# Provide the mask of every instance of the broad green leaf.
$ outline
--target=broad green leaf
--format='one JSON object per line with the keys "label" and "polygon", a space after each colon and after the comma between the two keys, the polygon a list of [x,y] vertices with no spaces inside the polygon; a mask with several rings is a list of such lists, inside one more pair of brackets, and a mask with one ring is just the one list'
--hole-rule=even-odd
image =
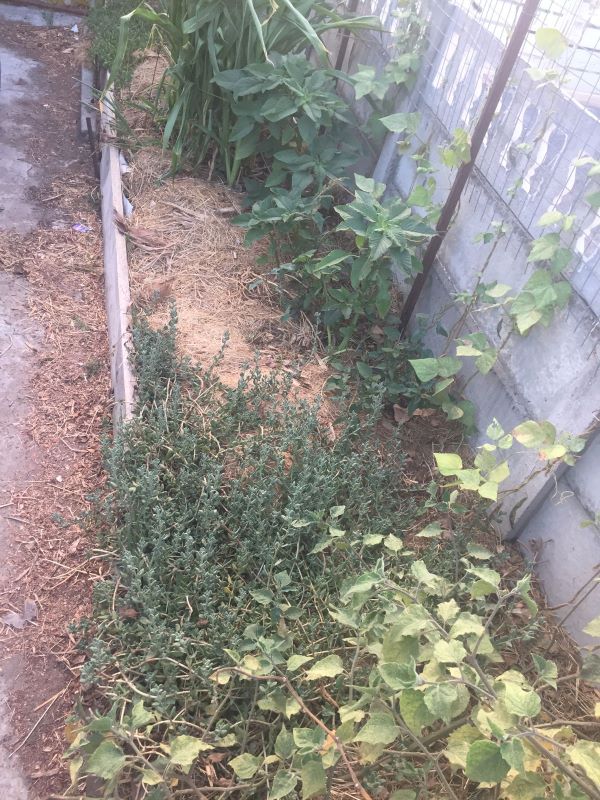
{"label": "broad green leaf", "polygon": [[561,458],[566,455],[567,449],[564,445],[560,444],[554,444],[541,448],[539,451],[539,456],[544,460],[550,461]]}
{"label": "broad green leaf", "polygon": [[394,625],[383,636],[381,647],[381,659],[385,662],[409,663],[413,659],[417,658],[419,651],[419,641],[417,636],[408,636],[404,635],[402,627]]}
{"label": "broad green leaf", "polygon": [[302,783],[302,800],[307,800],[312,797],[323,793],[326,788],[327,778],[321,759],[312,759],[305,762],[302,766],[300,776]]}
{"label": "broad green leaf", "polygon": [[250,590],[250,594],[255,601],[262,605],[267,605],[271,604],[274,600],[274,595],[270,590],[262,589],[258,589],[256,590]]}
{"label": "broad green leaf", "polygon": [[419,680],[415,667],[415,663],[412,659],[410,663],[383,663],[378,665],[378,670],[384,680],[388,686],[395,691],[416,687]]}
{"label": "broad green leaf", "polygon": [[503,759],[500,748],[497,744],[487,740],[479,740],[474,742],[470,747],[467,756],[465,773],[469,779],[481,783],[498,783],[505,778],[510,768],[508,763]]}
{"label": "broad green leaf", "polygon": [[489,583],[496,589],[500,586],[501,578],[500,574],[495,570],[485,567],[473,567],[468,570],[469,573],[475,575],[476,577]]}
{"label": "broad green leaf", "polygon": [[375,712],[370,714],[366,723],[357,733],[354,740],[358,742],[364,742],[375,745],[389,745],[396,739],[399,733],[399,728],[395,723],[392,715],[384,712]]}
{"label": "broad green leaf", "polygon": [[279,770],[275,775],[269,792],[266,800],[280,800],[285,797],[286,797],[294,790],[298,780],[298,776],[287,770]]}
{"label": "broad green leaf", "polygon": [[514,438],[520,443],[529,448],[539,449],[541,447],[552,443],[553,439],[549,441],[547,431],[537,421],[529,420],[517,426],[513,431]]}
{"label": "broad green leaf", "polygon": [[463,470],[462,460],[459,455],[452,453],[434,453],[434,457],[438,468],[441,474],[445,476],[449,476],[454,474],[459,470]]}
{"label": "broad green leaf", "polygon": [[438,361],[434,358],[425,358],[421,359],[413,359],[409,361],[420,381],[426,383],[438,376]]}
{"label": "broad green leaf", "polygon": [[340,250],[333,250],[326,256],[318,261],[314,267],[313,274],[318,275],[327,271],[333,266],[336,266],[348,258],[350,254],[346,251]]}
{"label": "broad green leaf", "polygon": [[384,536],[381,534],[365,534],[362,541],[364,545],[369,547],[374,546],[380,544],[383,540]]}
{"label": "broad green leaf", "polygon": [[511,289],[510,285],[499,283],[486,289],[486,294],[491,297],[495,299],[500,298],[506,295]]}
{"label": "broad green leaf", "polygon": [[69,759],[69,774],[71,782],[71,787],[75,786],[79,775],[80,770],[83,764],[83,759],[81,756],[77,756],[77,757]]}
{"label": "broad green leaf", "polygon": [[399,705],[401,715],[405,723],[411,731],[419,736],[423,727],[428,726],[437,718],[430,712],[425,703],[424,697],[424,693],[415,689],[407,689],[402,692],[400,696]]}
{"label": "broad green leaf", "polygon": [[489,373],[495,364],[497,359],[497,351],[493,348],[488,348],[477,357],[475,363],[476,367],[480,373],[484,375]]}
{"label": "broad green leaf", "polygon": [[411,564],[410,570],[412,575],[417,579],[421,587],[427,588],[430,594],[444,595],[447,591],[448,586],[446,580],[440,576],[431,573],[427,568],[423,560],[417,560]]}
{"label": "broad green leaf", "polygon": [[458,664],[462,662],[468,654],[462,644],[456,640],[446,641],[442,639],[434,644],[433,653],[436,660],[443,664]]}
{"label": "broad green leaf", "polygon": [[344,671],[344,667],[341,658],[337,655],[330,655],[316,662],[307,672],[305,678],[308,680],[316,680],[327,677],[335,677]]}
{"label": "broad green leaf", "polygon": [[276,755],[283,760],[286,760],[290,758],[296,750],[292,733],[284,726],[283,726],[276,737],[274,745],[274,751]]}
{"label": "broad green leaf", "polygon": [[469,543],[467,546],[467,551],[470,556],[475,559],[482,560],[488,560],[494,555],[491,551],[484,547],[478,544],[474,543]]}
{"label": "broad green leaf", "polygon": [[482,734],[474,725],[466,724],[453,731],[449,736],[447,745],[444,753],[449,761],[453,766],[465,770],[467,757],[470,747],[474,742],[483,739]]}
{"label": "broad green leaf", "polygon": [[261,766],[263,759],[252,755],[247,752],[236,757],[229,761],[229,765],[240,779],[247,780],[253,777]]}
{"label": "broad green leaf", "polygon": [[494,482],[490,481],[484,481],[477,489],[479,495],[484,498],[491,500],[495,502],[498,496],[498,484]]}
{"label": "broad green leaf", "polygon": [[442,533],[442,529],[440,523],[430,523],[418,533],[414,536],[417,538],[439,538]]}
{"label": "broad green leaf", "polygon": [[586,195],[585,198],[588,203],[596,210],[600,209],[600,190],[597,190]]}
{"label": "broad green leaf", "polygon": [[384,540],[383,545],[388,549],[393,552],[398,552],[403,549],[404,544],[402,540],[393,534],[389,534]]}
{"label": "broad green leaf", "polygon": [[437,608],[438,612],[438,615],[442,621],[446,623],[456,618],[460,612],[460,608],[455,600],[452,599],[448,601],[440,603]]}
{"label": "broad green leaf", "polygon": [[348,583],[344,583],[342,587],[342,596],[344,599],[358,593],[362,593],[369,590],[374,586],[381,581],[381,577],[378,573],[372,572],[368,572],[351,581]]}
{"label": "broad green leaf", "polygon": [[420,113],[404,113],[400,112],[380,118],[380,122],[389,130],[395,133],[402,133],[415,134],[418,129],[420,121]]}
{"label": "broad green leaf", "polygon": [[516,776],[512,781],[504,786],[505,797],[509,800],[543,800],[546,796],[546,783],[541,775],[533,772],[526,772],[525,774]]}
{"label": "broad green leaf", "polygon": [[213,750],[214,746],[194,737],[187,735],[180,735],[171,740],[169,744],[171,761],[175,764],[185,767],[190,767],[200,752]]}
{"label": "broad green leaf", "polygon": [[484,627],[480,617],[468,612],[462,612],[451,627],[450,635],[453,639],[462,636],[472,634],[478,636],[484,633]]}
{"label": "broad green leaf", "polygon": [[373,178],[366,177],[355,173],[354,178],[356,186],[358,189],[367,193],[372,193],[375,188],[375,182]]}
{"label": "broad green leaf", "polygon": [[473,720],[481,732],[485,735],[492,735],[499,736],[498,731],[503,735],[514,729],[518,721],[518,717],[508,712],[502,703],[497,702],[493,709],[488,711],[482,706],[476,709],[474,713]]}
{"label": "broad green leaf", "polygon": [[488,473],[488,480],[497,484],[502,482],[510,476],[510,471],[507,460],[498,465]]}
{"label": "broad green leaf", "polygon": [[500,424],[497,419],[494,418],[493,422],[489,425],[486,431],[487,436],[494,441],[500,439],[504,434],[504,430]]}
{"label": "broad green leaf", "polygon": [[474,599],[482,597],[487,597],[488,595],[497,593],[497,589],[491,584],[483,580],[477,580],[471,585],[470,590],[471,597]]}
{"label": "broad green leaf", "polygon": [[[544,235],[533,242],[531,250],[528,257],[528,262],[548,261],[552,259],[560,246],[560,234],[556,233],[550,233]],[[528,288],[529,282],[526,286]]]}
{"label": "broad green leaf", "polygon": [[230,733],[216,740],[216,745],[219,747],[227,748],[235,746],[237,743],[237,738],[234,733]]}
{"label": "broad green leaf", "polygon": [[596,637],[600,637],[600,616],[593,618],[583,629],[583,632],[591,636]]}
{"label": "broad green leaf", "polygon": [[556,681],[558,676],[558,669],[556,663],[534,653],[532,657],[539,679],[544,683],[551,686],[556,689],[557,685]]}
{"label": "broad green leaf", "polygon": [[549,27],[543,27],[536,30],[535,36],[536,46],[551,58],[556,59],[562,55],[568,47],[568,41],[558,29]]}
{"label": "broad green leaf", "polygon": [[312,660],[312,657],[305,656],[299,655],[293,655],[288,658],[287,665],[287,669],[292,672],[295,671],[306,663]]}
{"label": "broad green leaf", "polygon": [[131,717],[131,724],[134,730],[140,729],[155,721],[156,719],[156,715],[144,708],[144,700],[140,700],[133,705]]}
{"label": "broad green leaf", "polygon": [[542,313],[535,309],[527,312],[515,314],[516,323],[520,334],[524,334],[542,319]]}
{"label": "broad green leaf", "polygon": [[522,717],[534,718],[541,711],[541,700],[539,696],[535,691],[523,688],[516,683],[509,681],[503,682],[504,688],[502,695],[503,704],[509,713]]}
{"label": "broad green leaf", "polygon": [[257,704],[260,709],[266,711],[272,711],[275,713],[285,713],[286,709],[287,699],[288,699],[285,693],[281,688],[277,688],[259,699],[258,699]]}
{"label": "broad green leaf", "polygon": [[108,780],[115,778],[126,764],[126,758],[121,748],[111,741],[104,741],[92,752],[87,761],[86,768],[88,773],[99,777]]}
{"label": "broad green leaf", "polygon": [[509,764],[511,768],[521,773],[525,771],[525,751],[521,740],[517,738],[513,738],[501,743],[500,748],[503,759]]}
{"label": "broad green leaf", "polygon": [[322,748],[324,742],[326,737],[325,732],[319,728],[293,728],[293,738],[296,745],[301,753],[312,753]]}
{"label": "broad green leaf", "polygon": [[438,368],[438,375],[443,378],[448,378],[457,374],[462,367],[462,362],[457,358],[449,356],[445,356],[437,358]]}
{"label": "broad green leaf", "polygon": [[561,222],[564,216],[562,212],[555,210],[550,210],[545,213],[538,219],[537,224],[540,227],[544,227],[552,225]]}
{"label": "broad green leaf", "polygon": [[567,754],[572,763],[582,768],[588,777],[600,788],[600,743],[591,741],[581,740],[567,749]]}
{"label": "broad green leaf", "polygon": [[164,782],[164,778],[157,772],[153,770],[147,769],[143,769],[141,773],[141,777],[143,785],[151,786],[158,785]]}
{"label": "broad green leaf", "polygon": [[427,688],[424,692],[424,699],[426,707],[436,719],[441,719],[448,724],[454,718],[454,708],[459,697],[457,685],[449,683],[439,683]]}
{"label": "broad green leaf", "polygon": [[425,630],[434,628],[430,615],[427,610],[421,605],[414,604],[406,608],[401,614],[395,627],[401,636],[411,636],[420,633]]}

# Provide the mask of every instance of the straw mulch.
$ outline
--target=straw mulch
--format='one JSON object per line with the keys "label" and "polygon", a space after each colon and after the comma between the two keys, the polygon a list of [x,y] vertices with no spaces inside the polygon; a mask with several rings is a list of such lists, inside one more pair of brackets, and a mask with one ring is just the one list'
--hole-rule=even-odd
{"label": "straw mulch", "polygon": [[[21,630],[0,625],[0,648],[19,660],[19,673],[9,700],[13,738],[8,746],[16,753],[31,784],[30,799],[47,798],[50,792],[69,783],[62,757],[69,734],[64,722],[72,710],[84,657],[77,647],[77,638],[68,627],[91,613],[91,588],[110,568],[84,518],[91,508],[90,495],[104,485],[100,441],[106,433],[110,410],[108,355],[105,325],[100,223],[90,195],[96,181],[84,176],[72,176],[47,188],[48,196],[57,195],[63,217],[53,228],[39,228],[25,237],[0,231],[0,269],[27,277],[28,316],[36,323],[39,333],[31,343],[31,377],[26,398],[27,412],[21,424],[32,441],[35,458],[26,477],[5,490],[2,515],[17,527],[13,549],[5,555],[12,568],[13,579],[0,593],[0,611],[21,611],[25,597],[36,602],[39,618]],[[93,230],[78,234],[70,226],[79,221]]]}
{"label": "straw mulch", "polygon": [[133,302],[139,306],[156,307],[151,317],[157,325],[166,322],[171,302],[176,304],[181,350],[206,365],[219,351],[226,335],[229,340],[219,372],[225,383],[236,383],[243,366],[258,357],[262,366],[268,369],[277,367],[294,368],[299,359],[304,363],[296,378],[300,391],[314,396],[322,390],[328,374],[314,329],[307,319],[285,323],[281,321],[281,310],[271,289],[268,268],[261,269],[256,263],[264,254],[264,247],[258,245],[248,248],[243,243],[244,231],[232,224],[231,217],[241,210],[241,196],[223,185],[183,174],[173,178],[165,178],[170,163],[158,148],[145,148],[134,156],[128,182],[130,199],[134,207],[133,216],[121,224],[129,239],[129,264]]}

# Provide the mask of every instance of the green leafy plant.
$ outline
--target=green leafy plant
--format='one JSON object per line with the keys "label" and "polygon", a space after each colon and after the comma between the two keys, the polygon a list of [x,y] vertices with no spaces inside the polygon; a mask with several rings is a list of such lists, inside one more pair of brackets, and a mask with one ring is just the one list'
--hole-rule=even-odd
{"label": "green leafy plant", "polygon": [[[89,50],[90,56],[106,69],[111,69],[116,58],[119,40],[120,17],[131,12],[138,4],[132,0],[105,0],[105,2],[97,4],[90,8],[86,18],[86,23],[91,35]],[[144,50],[150,38],[151,26],[141,18],[136,18],[130,23],[127,45],[120,60],[119,69],[111,76],[118,85],[126,84],[131,78],[133,70],[137,63],[137,52]]]}
{"label": "green leafy plant", "polygon": [[[251,65],[245,68],[220,72],[215,78],[215,83],[233,97],[231,106],[237,120],[230,133],[229,141],[234,143],[228,175],[237,176],[244,161],[261,162],[268,167],[264,187],[293,186],[317,196],[327,179],[341,180],[347,168],[358,157],[358,145],[352,146],[351,125],[352,117],[349,107],[336,93],[333,71],[315,68],[304,54],[292,55],[272,54],[270,62]],[[255,193],[259,186],[254,182],[252,186]]]}
{"label": "green leafy plant", "polygon": [[120,43],[115,61],[117,69],[125,53],[129,28],[132,20],[141,19],[153,26],[154,33],[170,60],[159,84],[154,114],[164,128],[163,143],[172,148],[174,168],[183,160],[195,166],[208,158],[219,159],[229,183],[236,182],[245,147],[247,157],[251,156],[251,141],[247,139],[243,145],[230,137],[238,135],[242,138],[231,92],[218,85],[222,73],[262,63],[267,69],[274,53],[299,54],[311,46],[320,61],[326,65],[326,51],[320,36],[328,30],[338,28],[353,30],[363,27],[379,27],[378,21],[371,17],[345,17],[334,8],[308,0],[284,0],[275,6],[268,0],[236,0],[232,3],[221,0],[169,0],[160,12],[147,3],[122,18]]}
{"label": "green leafy plant", "polygon": [[[489,553],[473,547],[473,555],[462,560],[462,570],[455,583],[429,570],[425,562],[403,551],[401,539],[382,535],[369,538],[369,546],[384,553],[376,568],[347,579],[341,586],[338,604],[329,613],[345,633],[345,645],[325,657],[305,649],[300,652],[280,640],[262,641],[251,655],[228,653],[234,664],[220,668],[212,675],[217,685],[256,683],[260,699],[278,697],[269,748],[237,757],[231,763],[242,791],[246,782],[259,779],[270,783],[269,797],[287,797],[300,787],[303,797],[319,796],[336,779],[337,786],[344,782],[361,798],[372,800],[376,787],[383,786],[396,798],[416,797],[420,789],[430,790],[432,779],[446,797],[458,798],[455,777],[468,781],[470,797],[480,788],[495,787],[498,798],[541,797],[599,797],[598,742],[583,740],[569,724],[546,725],[542,700],[557,691],[558,666],[534,652],[524,671],[504,665],[498,639],[515,603],[525,604],[534,617],[538,612],[527,576],[505,587],[501,574],[488,564]],[[420,765],[410,777],[402,770],[410,760]],[[315,705],[313,687],[320,687],[324,700]]]}

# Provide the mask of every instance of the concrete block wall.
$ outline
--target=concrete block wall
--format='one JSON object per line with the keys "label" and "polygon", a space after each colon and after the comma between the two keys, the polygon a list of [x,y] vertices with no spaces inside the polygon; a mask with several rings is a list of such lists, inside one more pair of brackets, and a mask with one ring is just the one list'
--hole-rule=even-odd
{"label": "concrete block wall", "polygon": [[[561,431],[582,434],[600,421],[600,218],[584,197],[596,187],[576,160],[588,156],[600,159],[600,118],[593,106],[581,106],[576,86],[535,83],[528,71],[529,66],[550,68],[536,53],[532,34],[527,41],[493,121],[473,173],[417,309],[429,319],[439,318],[448,331],[461,311],[451,300],[456,292],[473,290],[491,245],[477,244],[474,237],[501,221],[507,232],[486,267],[485,281],[497,280],[519,291],[535,268],[527,260],[532,240],[543,232],[535,223],[544,212],[552,208],[575,215],[577,221],[564,243],[575,255],[564,275],[574,289],[567,308],[557,313],[549,328],[536,327],[526,336],[512,335],[503,347],[493,372],[470,380],[465,394],[475,405],[478,430],[472,444],[482,444],[488,424],[496,417],[507,431],[526,419],[549,420]],[[551,606],[558,606],[566,628],[584,646],[591,641],[582,631],[588,621],[600,614],[600,587],[593,579],[600,567],[600,529],[590,522],[600,510],[600,436],[572,468],[539,475],[504,500],[500,527],[507,537],[516,537],[534,562]],[[482,15],[479,20],[471,5],[460,0],[431,0],[429,48],[417,84],[396,109],[420,113],[419,144],[425,144],[436,171],[436,200],[443,204],[455,175],[441,163],[438,150],[449,143],[454,128],[472,130],[510,32],[509,26],[497,28]],[[388,135],[373,175],[388,185],[388,192],[408,196],[418,178],[412,152],[398,151],[396,135]],[[389,51],[389,34],[356,40],[346,58],[345,68],[351,73],[360,63],[382,67]],[[499,347],[512,325],[501,310],[469,315],[464,333],[483,331],[492,345]],[[542,466],[531,453],[516,449],[511,458],[511,482],[514,489]],[[361,5],[360,12],[375,11],[389,24],[390,3],[378,1]],[[426,342],[433,352],[441,352],[447,341],[436,333],[433,325]],[[535,27],[561,25],[560,18],[541,17]],[[587,0],[573,0],[579,13],[587,13]],[[460,377],[466,383],[473,370],[466,365]],[[565,36],[573,30],[573,19],[565,21]],[[512,3],[513,23],[518,7]]]}

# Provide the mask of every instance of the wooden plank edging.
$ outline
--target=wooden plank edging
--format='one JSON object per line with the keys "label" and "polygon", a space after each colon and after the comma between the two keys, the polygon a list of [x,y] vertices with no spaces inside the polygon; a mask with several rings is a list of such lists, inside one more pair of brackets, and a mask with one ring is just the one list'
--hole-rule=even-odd
{"label": "wooden plank edging", "polygon": [[113,424],[115,431],[133,415],[135,395],[135,381],[131,359],[133,348],[130,307],[131,307],[126,240],[115,224],[115,213],[123,215],[123,201],[121,175],[119,159],[119,149],[114,143],[116,135],[112,93],[109,89],[100,101],[101,154],[100,173],[101,207],[103,241],[105,297],[110,355],[111,379],[114,397]]}

